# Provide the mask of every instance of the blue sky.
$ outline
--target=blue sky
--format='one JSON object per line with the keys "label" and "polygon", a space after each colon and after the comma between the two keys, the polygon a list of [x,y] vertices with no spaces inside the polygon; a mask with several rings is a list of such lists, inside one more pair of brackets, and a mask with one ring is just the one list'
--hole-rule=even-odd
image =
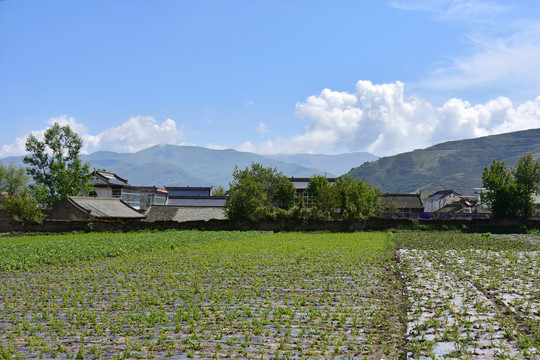
{"label": "blue sky", "polygon": [[131,152],[162,143],[193,145],[266,153],[338,153],[366,150],[377,155],[390,155],[446,141],[540,127],[540,4],[535,1],[397,0],[335,1],[253,1],[23,0],[5,0],[0,2],[0,158],[24,153],[24,141],[31,132],[38,136],[55,121],[72,126],[85,140],[85,153],[100,150]]}

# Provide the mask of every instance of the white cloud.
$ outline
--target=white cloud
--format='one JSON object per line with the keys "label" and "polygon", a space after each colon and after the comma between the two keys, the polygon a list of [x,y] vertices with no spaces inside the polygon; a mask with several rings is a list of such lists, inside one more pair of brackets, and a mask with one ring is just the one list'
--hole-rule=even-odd
{"label": "white cloud", "polygon": [[434,91],[448,91],[471,90],[478,92],[485,92],[491,88],[501,89],[507,93],[513,88],[524,98],[537,96],[540,92],[540,22],[528,3],[474,0],[395,0],[392,4],[395,8],[413,11],[425,11],[433,14],[435,20],[458,23],[463,28],[463,51],[446,60],[433,71],[418,82],[419,87]]}
{"label": "white cloud", "polygon": [[[320,94],[311,96],[296,105],[298,117],[308,122],[303,132],[287,138],[279,137],[259,143],[248,141],[239,146],[238,150],[267,154],[278,153],[331,153],[355,151],[367,151],[381,156],[394,154],[428,146],[445,141],[483,136],[540,127],[540,97],[520,103],[514,103],[507,97],[500,97],[476,105],[454,97],[438,107],[417,96],[406,96],[404,83],[374,84],[369,81],[358,81],[354,93],[324,89]],[[183,138],[183,127],[178,128],[175,120],[167,119],[160,123],[155,118],[147,116],[135,116],[120,125],[108,129],[97,135],[89,134],[87,128],[72,117],[62,116],[50,120],[50,124],[56,122],[69,125],[81,135],[85,144],[84,152],[107,150],[122,152],[133,152],[158,144],[187,144]],[[28,134],[0,148],[0,158],[24,154],[24,145]],[[206,144],[208,148],[221,149],[232,147],[216,144]],[[257,127],[259,131],[266,131],[266,124],[261,122]],[[39,139],[45,130],[31,132]]]}
{"label": "white cloud", "polygon": [[[22,155],[26,153],[25,146],[27,138],[32,135],[41,140],[43,139],[44,133],[46,129],[33,131],[16,138],[12,144],[4,145],[0,148],[0,158],[8,157],[13,156],[18,156]],[[76,122],[75,118],[63,115],[61,116],[52,118],[48,120],[48,125],[51,126],[55,123],[58,123],[62,126],[69,125],[71,128],[73,130],[79,134],[85,133],[88,129],[82,124]]]}
{"label": "white cloud", "polygon": [[424,147],[444,141],[469,138],[540,127],[540,98],[515,106],[509,98],[501,97],[491,100],[484,104],[472,105],[468,102],[460,99],[451,99],[438,108],[427,101],[416,97],[404,97],[404,84],[400,82],[379,85],[366,81],[358,81],[355,94],[324,89],[319,96],[310,96],[305,102],[297,104],[297,115],[310,121],[303,133],[287,138],[278,138],[258,144],[247,142],[241,145],[240,150],[262,153],[309,153],[325,151],[329,152],[366,151],[379,155],[389,155]]}
{"label": "white cloud", "polygon": [[[15,139],[15,140],[12,144],[4,145],[0,148],[0,158],[3,158],[13,156],[19,156],[25,154],[25,148],[26,138],[28,137],[19,137]],[[37,133],[33,135],[35,135],[37,138],[38,134]],[[29,133],[28,136],[30,135]]]}
{"label": "white cloud", "polygon": [[154,117],[148,116],[134,116],[119,126],[110,128],[95,136],[89,135],[82,136],[87,146],[87,151],[91,152],[99,150],[107,150],[119,152],[135,152],[154,145],[163,144],[176,144],[182,139],[183,135],[182,128],[177,130],[175,121],[171,119],[166,119],[163,123],[159,124]]}
{"label": "white cloud", "polygon": [[262,134],[264,133],[268,133],[270,131],[267,128],[267,124],[263,123],[264,122],[259,122],[259,123],[256,128],[256,131]]}
{"label": "white cloud", "polygon": [[390,4],[394,7],[399,9],[417,11],[425,11],[434,13],[437,19],[464,22],[471,24],[471,22],[482,22],[491,17],[502,13],[509,8],[508,6],[492,1],[470,0],[395,0]]}
{"label": "white cloud", "polygon": [[[110,128],[97,135],[90,135],[86,126],[77,122],[75,118],[64,116],[52,118],[48,122],[50,126],[56,122],[63,126],[68,124],[83,140],[83,146],[82,153],[89,153],[100,150],[106,150],[120,152],[134,152],[154,145],[163,144],[178,144],[183,137],[182,127],[178,129],[174,120],[168,119],[159,124],[155,118],[148,116],[134,116],[119,126]],[[0,151],[0,157],[17,156],[25,154],[25,144],[27,137],[31,134],[42,140],[45,129],[26,134],[16,139],[13,144],[7,145],[3,145]]]}
{"label": "white cloud", "polygon": [[[63,115],[58,117],[52,118],[47,122],[51,126],[55,124],[53,123],[57,123],[61,126],[69,126],[72,130],[78,134],[85,134],[88,132],[88,128],[83,124],[82,123],[78,123],[75,118],[71,117],[68,117],[67,115]],[[46,130],[42,130],[43,133]]]}
{"label": "white cloud", "polygon": [[472,89],[489,86],[518,86],[529,92],[538,94],[540,78],[540,24],[536,24],[525,31],[514,34],[507,38],[477,40],[477,49],[472,56],[455,57],[451,65],[437,69],[430,77],[421,81],[421,85],[431,89],[444,90],[451,90]]}
{"label": "white cloud", "polygon": [[245,103],[244,104],[245,107],[250,107],[255,106],[255,101],[251,100]]}
{"label": "white cloud", "polygon": [[209,144],[204,145],[204,147],[209,149],[216,150],[222,150],[231,149],[232,147],[225,145],[211,143],[207,143]]}

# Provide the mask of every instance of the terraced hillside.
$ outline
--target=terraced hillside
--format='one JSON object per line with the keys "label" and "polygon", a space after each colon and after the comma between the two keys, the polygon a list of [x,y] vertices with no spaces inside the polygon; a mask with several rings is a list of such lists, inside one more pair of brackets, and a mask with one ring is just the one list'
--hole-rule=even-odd
{"label": "terraced hillside", "polygon": [[540,129],[529,130],[465,140],[446,142],[424,149],[381,158],[377,161],[369,162],[351,170],[349,174],[358,178],[362,178],[381,189],[384,193],[412,193],[418,191],[425,193],[432,193],[439,190],[448,189],[453,189],[463,194],[470,195],[473,188],[481,187],[481,175],[485,166],[490,164],[494,159],[505,161],[510,165],[514,165],[523,154],[531,153],[536,159],[540,159]]}

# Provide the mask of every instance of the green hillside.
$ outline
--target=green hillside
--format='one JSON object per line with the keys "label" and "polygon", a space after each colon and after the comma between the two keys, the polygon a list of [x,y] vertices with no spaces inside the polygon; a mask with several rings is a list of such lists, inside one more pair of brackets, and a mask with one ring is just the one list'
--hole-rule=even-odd
{"label": "green hillside", "polygon": [[378,187],[384,192],[393,193],[410,193],[418,191],[425,193],[432,193],[439,190],[452,189],[466,195],[471,195],[474,188],[481,187],[481,175],[485,166],[490,164],[494,159],[505,161],[512,167],[523,154],[531,153],[536,159],[540,159],[540,129],[529,130],[465,140],[446,142],[424,149],[381,158],[376,161],[366,163],[351,170],[349,174],[355,177],[361,178]]}

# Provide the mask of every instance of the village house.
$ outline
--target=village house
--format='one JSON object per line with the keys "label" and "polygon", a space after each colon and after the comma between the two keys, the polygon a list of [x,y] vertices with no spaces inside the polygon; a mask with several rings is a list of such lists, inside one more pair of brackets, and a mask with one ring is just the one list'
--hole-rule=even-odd
{"label": "village house", "polygon": [[419,194],[384,194],[380,196],[381,202],[381,212],[388,215],[401,214],[416,215],[420,214],[424,212],[424,206],[422,202],[421,198]]}
{"label": "village house", "polygon": [[425,212],[430,213],[436,212],[444,207],[453,203],[457,203],[461,201],[463,197],[458,193],[453,190],[442,190],[438,191],[431,195],[423,201]]}
{"label": "village house", "polygon": [[120,177],[115,173],[102,170],[94,170],[92,174],[93,177],[91,181],[95,188],[94,192],[90,194],[91,197],[100,198],[116,198],[120,199],[131,206],[136,209],[140,209],[140,205],[141,201],[140,196],[140,189],[141,188],[129,185],[127,180]]}
{"label": "village house", "polygon": [[145,213],[147,222],[166,221],[179,221],[177,222],[208,220],[213,219],[226,219],[224,208],[227,196],[213,196],[212,191],[213,187],[192,187],[188,186],[182,187],[172,187],[166,186],[164,190],[166,190],[168,194],[167,204],[152,204]]}
{"label": "village house", "polygon": [[179,222],[192,221],[205,221],[213,219],[226,219],[224,208],[223,206],[188,206],[166,205],[152,205],[145,213],[146,216],[145,221],[151,222],[164,221],[175,221]]}
{"label": "village house", "polygon": [[75,197],[71,196],[61,202],[53,209],[49,212],[47,220],[76,220],[83,221],[106,220],[144,219],[145,216],[141,214],[135,209],[121,199],[117,198],[104,198],[82,197]]}
{"label": "village house", "polygon": [[140,196],[140,210],[147,210],[150,206],[155,205],[166,205],[168,201],[168,193],[167,189],[154,186],[139,186]]}
{"label": "village house", "polygon": [[220,207],[224,207],[227,196],[213,196],[212,191],[213,187],[189,187],[191,186],[183,187],[170,187],[166,186],[165,188],[168,192],[168,200],[167,205],[176,206],[192,206]]}

